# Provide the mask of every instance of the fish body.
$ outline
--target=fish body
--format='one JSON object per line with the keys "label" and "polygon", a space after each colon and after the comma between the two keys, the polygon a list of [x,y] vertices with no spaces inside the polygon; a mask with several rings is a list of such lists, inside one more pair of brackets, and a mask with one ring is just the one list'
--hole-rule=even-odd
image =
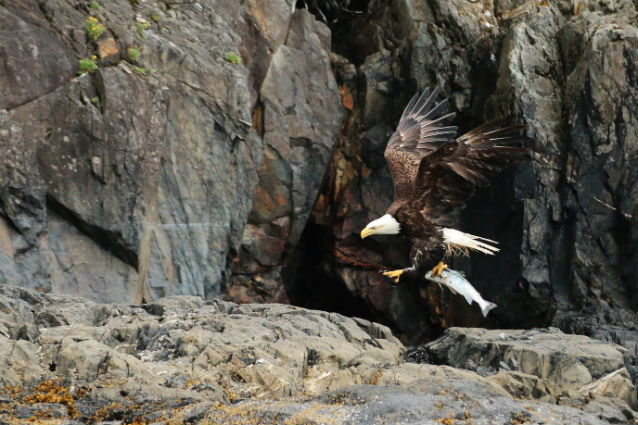
{"label": "fish body", "polygon": [[476,302],[479,306],[484,317],[486,317],[490,310],[498,306],[491,302],[484,300],[480,294],[468,281],[461,272],[450,269],[444,269],[440,276],[432,277],[430,272],[426,273],[425,278],[429,280],[445,286],[456,294],[462,295],[471,306],[472,301]]}

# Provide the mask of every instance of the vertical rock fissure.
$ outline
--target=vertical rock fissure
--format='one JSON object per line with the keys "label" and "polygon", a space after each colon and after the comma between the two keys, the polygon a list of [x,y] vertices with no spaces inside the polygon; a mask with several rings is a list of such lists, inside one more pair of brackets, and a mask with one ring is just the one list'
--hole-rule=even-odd
{"label": "vertical rock fissure", "polygon": [[[343,104],[346,109],[337,140],[331,155],[331,160],[321,185],[320,194],[314,210],[288,263],[285,282],[290,301],[295,304],[383,322],[393,325],[392,319],[366,298],[367,288],[357,286],[348,276],[352,269],[356,275],[384,267],[377,261],[371,261],[350,250],[358,243],[352,234],[343,240],[337,234],[337,229],[343,225],[343,211],[358,207],[348,200],[352,186],[359,180],[362,167],[367,168],[360,156],[364,141],[362,117],[366,112],[363,105],[366,94],[366,75],[362,68],[366,57],[379,56],[381,65],[390,53],[382,45],[383,40],[379,37],[372,43],[363,33],[373,31],[370,27],[374,16],[389,12],[391,5],[367,1],[352,2],[308,2],[308,8],[318,19],[327,23],[332,32],[331,57],[332,71],[335,75]],[[391,74],[383,76],[387,89],[391,89],[393,85]],[[390,106],[389,116],[393,119],[401,112]],[[297,7],[306,7],[306,2],[298,1]],[[380,25],[373,30],[384,31]],[[359,28],[358,32],[352,32],[351,28]]]}

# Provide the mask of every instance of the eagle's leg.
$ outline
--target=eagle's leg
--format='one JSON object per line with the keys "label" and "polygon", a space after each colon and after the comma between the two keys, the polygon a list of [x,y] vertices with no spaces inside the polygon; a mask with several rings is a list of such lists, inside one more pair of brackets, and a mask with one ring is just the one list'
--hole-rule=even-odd
{"label": "eagle's leg", "polygon": [[398,283],[400,278],[403,274],[408,274],[415,271],[415,267],[413,265],[412,267],[408,267],[406,268],[393,270],[383,271],[382,274],[387,277],[394,280],[395,283]]}
{"label": "eagle's leg", "polygon": [[432,269],[431,273],[431,277],[434,277],[441,276],[442,271],[448,268],[448,265],[446,264],[442,261],[441,261]]}

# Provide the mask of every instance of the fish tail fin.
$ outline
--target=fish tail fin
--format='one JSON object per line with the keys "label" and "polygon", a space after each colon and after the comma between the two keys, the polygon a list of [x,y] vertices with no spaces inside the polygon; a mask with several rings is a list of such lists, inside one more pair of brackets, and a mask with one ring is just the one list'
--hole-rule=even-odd
{"label": "fish tail fin", "polygon": [[500,250],[495,246],[493,246],[499,242],[462,232],[458,230],[450,228],[442,228],[444,242],[451,252],[459,251],[463,252],[467,252],[468,249],[478,251],[488,255],[493,255]]}
{"label": "fish tail fin", "polygon": [[497,307],[497,305],[496,304],[491,302],[485,301],[485,302],[480,304],[481,311],[484,317],[487,317],[487,314],[493,309]]}

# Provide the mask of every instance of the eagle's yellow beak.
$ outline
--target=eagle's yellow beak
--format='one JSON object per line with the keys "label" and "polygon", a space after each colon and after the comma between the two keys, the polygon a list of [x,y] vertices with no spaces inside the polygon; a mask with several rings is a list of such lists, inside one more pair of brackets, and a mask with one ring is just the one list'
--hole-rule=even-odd
{"label": "eagle's yellow beak", "polygon": [[361,232],[361,238],[363,239],[368,236],[372,234],[373,234],[373,230],[369,228],[364,228]]}

